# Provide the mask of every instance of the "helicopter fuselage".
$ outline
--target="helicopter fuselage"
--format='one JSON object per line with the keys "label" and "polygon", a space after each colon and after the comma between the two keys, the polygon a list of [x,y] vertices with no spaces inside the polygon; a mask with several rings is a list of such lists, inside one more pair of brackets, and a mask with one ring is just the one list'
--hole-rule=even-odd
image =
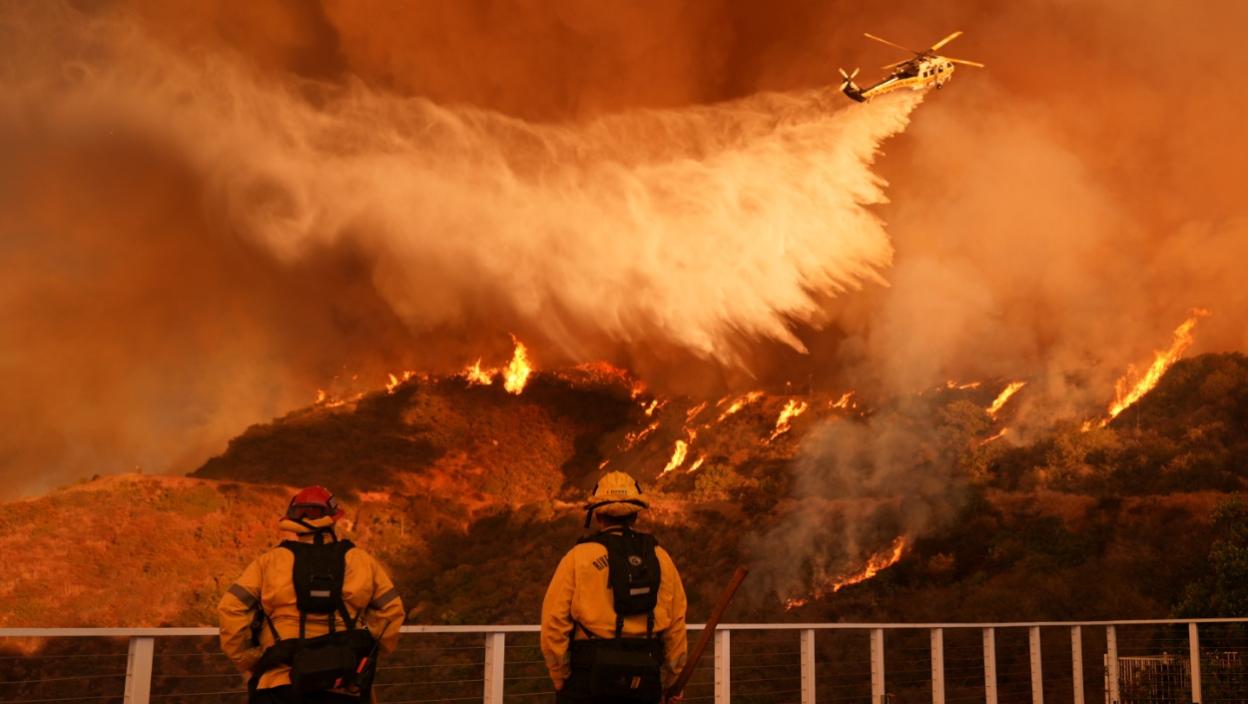
{"label": "helicopter fuselage", "polygon": [[844,82],[842,90],[847,96],[859,102],[864,102],[884,94],[903,89],[922,90],[934,86],[938,88],[950,80],[955,69],[955,64],[939,56],[916,58],[901,65],[885,78],[866,88],[860,88],[850,79]]}

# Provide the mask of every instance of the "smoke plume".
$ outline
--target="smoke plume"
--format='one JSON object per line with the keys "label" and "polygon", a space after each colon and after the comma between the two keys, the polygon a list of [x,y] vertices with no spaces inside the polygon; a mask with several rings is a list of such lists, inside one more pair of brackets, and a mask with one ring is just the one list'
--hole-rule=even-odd
{"label": "smoke plume", "polygon": [[[301,270],[327,252],[349,253],[363,281],[346,282],[374,309],[384,301],[383,318],[415,337],[482,323],[533,331],[549,354],[583,361],[654,341],[727,366],[742,366],[745,342],[771,338],[803,351],[792,325],[820,318],[822,298],[878,280],[892,256],[882,222],[865,207],[883,201],[882,181],[869,170],[880,142],[904,128],[919,98],[911,94],[851,107],[825,89],[761,94],[729,103],[662,110],[633,110],[570,124],[535,124],[487,110],[399,96],[354,82],[332,85],[263,76],[226,53],[182,54],[153,40],[138,26],[122,20],[88,18],[66,10],[12,21],[17,46],[6,74],[2,115],[24,136],[14,143],[28,173],[86,167],[95,173],[77,185],[94,204],[89,213],[23,205],[15,195],[8,200],[33,222],[9,235],[18,261],[62,238],[51,256],[86,256],[87,247],[56,230],[99,226],[84,239],[164,225],[126,212],[128,190],[145,191],[143,203],[161,210],[177,199],[192,232],[145,234],[214,240],[173,246],[212,249],[227,237],[260,261],[223,265]],[[199,339],[185,339],[186,325],[146,319],[153,307],[144,298],[194,284],[202,273],[193,253],[176,252],[170,260],[139,262],[153,247],[141,238],[138,252],[119,248],[80,271],[59,269],[67,305],[75,306],[74,288],[98,287],[129,309],[100,311],[83,324],[117,325],[116,336],[129,338],[105,371],[93,360],[73,360],[58,367],[73,379],[87,367],[106,391],[76,417],[105,416],[106,429],[73,419],[67,428],[89,447],[46,458],[69,471],[98,461],[97,450],[164,470],[166,438],[178,437],[193,458],[206,442],[223,441],[238,415],[258,419],[283,400],[282,377],[290,371],[266,346],[300,341],[297,325],[226,332],[212,313]],[[13,272],[26,280],[2,314],[16,326],[46,302],[41,275]],[[48,452],[13,437],[21,456],[1,470],[13,471]],[[170,345],[167,374],[135,375],[123,367],[150,368]],[[27,393],[46,397],[79,391],[44,382]],[[121,423],[107,411],[138,386],[152,395],[120,403]],[[237,306],[265,295],[259,291],[227,292]],[[207,381],[193,371],[195,357],[211,359]],[[48,325],[73,325],[73,312],[46,318]],[[90,448],[93,431],[109,435],[105,448]],[[54,33],[62,45],[48,48],[37,41]],[[194,300],[192,317],[214,302]],[[40,366],[19,352],[19,367]],[[319,346],[322,335],[308,335],[301,342]],[[135,284],[127,274],[158,278]]]}
{"label": "smoke plume", "polygon": [[[1054,419],[1105,407],[1125,366],[1148,361],[1191,307],[1208,308],[1193,353],[1246,346],[1248,219],[1243,203],[1248,92],[1234,90],[1248,65],[1238,45],[1248,6],[1231,0],[1198,4],[972,0],[959,5],[923,0],[897,10],[809,0],[780,4],[706,0],[529,3],[356,0],[169,3],[156,0],[100,0],[69,5],[19,0],[0,8],[0,155],[0,469],[5,493],[27,493],[102,471],[190,469],[244,426],[309,402],[319,386],[380,383],[387,370],[449,368],[508,345],[508,331],[528,341],[538,364],[607,357],[677,391],[792,381],[897,396],[950,379],[1027,378],[1011,442]],[[960,67],[953,82],[912,114],[914,96],[856,107],[834,92],[837,65],[864,67],[860,83],[902,56],[860,37],[867,30],[919,48],[955,28],[967,33],[945,50],[989,67]]]}

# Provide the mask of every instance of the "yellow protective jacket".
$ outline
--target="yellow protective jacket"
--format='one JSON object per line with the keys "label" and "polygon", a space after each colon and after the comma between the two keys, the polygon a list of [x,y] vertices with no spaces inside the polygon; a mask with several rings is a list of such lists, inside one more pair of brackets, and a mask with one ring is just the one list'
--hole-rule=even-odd
{"label": "yellow protective jacket", "polygon": [[[275,642],[266,623],[260,633],[260,647],[252,647],[250,627],[258,605],[268,615],[282,639],[299,638],[299,614],[292,576],[294,557],[291,551],[278,547],[267,551],[249,565],[238,580],[230,586],[218,605],[221,644],[224,652],[242,672],[247,674],[265,650]],[[346,552],[342,597],[347,609],[380,640],[380,650],[383,654],[394,651],[404,617],[403,605],[392,582],[380,564],[365,551],[357,547]],[[281,666],[270,670],[261,677],[258,687],[264,689],[290,684],[289,667]],[[309,614],[307,619],[306,638],[328,634],[328,615]],[[344,629],[345,625],[340,615],[335,614],[337,631]],[[301,541],[311,542],[310,536],[298,536]]]}
{"label": "yellow protective jacket", "polygon": [[[540,645],[549,673],[556,687],[560,688],[571,673],[570,642],[573,635],[573,619],[597,637],[613,638],[617,619],[612,591],[608,579],[607,548],[599,543],[581,543],[567,553],[558,565],[543,601]],[[654,628],[664,641],[666,660],[663,670],[664,687],[670,685],[686,662],[687,652],[686,617],[687,604],[685,592],[677,569],[669,554],[660,546],[655,549],[662,572],[657,603],[654,613]],[[624,618],[624,637],[645,637],[648,617],[641,614]],[[577,627],[575,637],[580,640],[588,637]]]}

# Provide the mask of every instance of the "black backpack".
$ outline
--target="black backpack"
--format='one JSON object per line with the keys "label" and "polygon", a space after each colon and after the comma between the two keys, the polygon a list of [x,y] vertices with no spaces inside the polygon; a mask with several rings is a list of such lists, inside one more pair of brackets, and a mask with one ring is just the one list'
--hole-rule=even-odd
{"label": "black backpack", "polygon": [[[276,643],[266,651],[253,673],[251,689],[255,688],[261,674],[279,664],[290,665],[292,686],[299,693],[344,689],[367,697],[374,671],[378,642],[367,629],[357,627],[357,617],[349,612],[342,597],[346,553],[355,546],[348,540],[325,542],[319,539],[314,544],[285,540],[279,547],[289,550],[295,556],[292,576],[300,618],[298,639],[282,640],[268,617],[264,615]],[[326,615],[329,633],[312,639],[305,636],[308,614]],[[337,615],[342,617],[347,630],[337,631]]]}
{"label": "black backpack", "polygon": [[[654,616],[661,580],[661,568],[657,555],[657,541],[652,535],[634,532],[626,527],[621,531],[604,531],[582,539],[578,543],[598,543],[607,548],[608,579],[613,593],[614,610],[617,616],[614,638],[600,638],[573,620],[574,630],[579,627],[588,636],[588,640],[572,641],[573,667],[588,671],[590,693],[596,697],[657,701],[662,692],[661,667],[665,659],[662,641],[654,634]],[[624,617],[647,614],[647,635],[643,638],[628,638],[623,636]]]}

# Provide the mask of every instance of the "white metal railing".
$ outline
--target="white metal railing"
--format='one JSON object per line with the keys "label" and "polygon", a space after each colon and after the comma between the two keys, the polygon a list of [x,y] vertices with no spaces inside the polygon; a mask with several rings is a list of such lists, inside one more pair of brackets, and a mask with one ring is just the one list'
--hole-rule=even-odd
{"label": "white metal railing", "polygon": [[[1141,702],[1205,702],[1202,678],[1202,629],[1215,641],[1203,655],[1218,680],[1209,702],[1248,701],[1248,668],[1238,664],[1248,661],[1248,619],[1161,620],[999,623],[721,624],[696,692],[688,692],[687,701],[731,702],[734,673],[740,674],[736,693],[740,702],[799,703],[862,701],[869,696],[871,704],[929,700],[934,704],[974,701],[997,704],[1002,700],[1042,704],[1047,700],[1083,704],[1092,683],[1102,678],[1105,704]],[[490,704],[551,699],[536,642],[537,625],[494,626],[405,626],[398,658],[377,685],[409,698],[383,699],[396,702],[478,701]],[[126,640],[124,690],[110,694],[84,683],[64,697],[4,690],[17,687],[123,677],[121,673],[12,677],[10,668],[0,667],[0,702],[79,702],[123,699],[126,704],[148,704],[153,701],[240,701],[243,697],[238,678],[215,650],[215,628],[9,628],[0,630],[0,639],[114,638]],[[214,660],[215,673],[155,673],[157,658],[200,657]],[[233,684],[200,691],[154,691],[153,682],[220,678]],[[2,660],[25,665],[46,660],[123,656],[118,651],[104,655],[13,655]],[[197,650],[158,653],[157,642],[198,638]],[[1045,656],[1045,636],[1051,644],[1069,638],[1069,657],[1064,646]],[[1084,655],[1085,640],[1094,641],[1097,654],[1090,669]],[[1167,683],[1150,684],[1146,677],[1153,670],[1169,672]],[[1131,667],[1124,695],[1120,659]],[[1124,641],[1131,655],[1121,655],[1124,633],[1145,635]],[[452,638],[450,646],[433,646],[437,638]],[[1166,668],[1136,666],[1164,660]],[[864,633],[868,652],[852,656],[861,646]],[[760,633],[774,634],[770,639],[750,636]],[[1183,668],[1183,677],[1173,677],[1176,667]],[[890,664],[887,651],[897,641]]]}

